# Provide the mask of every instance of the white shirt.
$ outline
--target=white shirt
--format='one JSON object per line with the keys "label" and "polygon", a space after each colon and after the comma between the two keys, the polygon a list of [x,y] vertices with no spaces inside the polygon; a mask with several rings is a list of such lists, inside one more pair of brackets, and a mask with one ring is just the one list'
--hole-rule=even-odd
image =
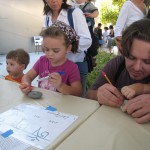
{"label": "white shirt", "polygon": [[[78,8],[75,8],[72,14],[73,18],[74,28],[77,34],[80,38],[79,41],[79,45],[78,52],[74,54],[74,53],[71,52],[67,54],[67,58],[72,61],[75,62],[83,62],[83,60],[85,56],[84,51],[88,51],[87,50],[91,45],[92,41],[91,37],[86,21],[85,16],[84,16],[82,11]],[[59,21],[61,21],[69,25],[69,23],[67,15],[67,11],[63,9],[62,9],[59,14],[59,15],[57,19]],[[52,22],[51,17],[52,17],[51,13],[48,14],[49,18],[49,25],[47,26],[51,26],[52,24]],[[43,27],[47,27],[46,16],[45,14],[44,17]]]}
{"label": "white shirt", "polygon": [[108,34],[109,36],[108,31],[105,31],[102,33],[104,44],[107,42],[108,36]]}
{"label": "white shirt", "polygon": [[[120,12],[118,19],[116,23],[115,32],[115,37],[120,36],[122,36],[122,31],[127,27],[134,22],[144,18],[146,17],[147,13],[146,14],[142,14],[144,13],[131,1],[126,1],[123,5]],[[147,8],[146,11],[148,12]]]}

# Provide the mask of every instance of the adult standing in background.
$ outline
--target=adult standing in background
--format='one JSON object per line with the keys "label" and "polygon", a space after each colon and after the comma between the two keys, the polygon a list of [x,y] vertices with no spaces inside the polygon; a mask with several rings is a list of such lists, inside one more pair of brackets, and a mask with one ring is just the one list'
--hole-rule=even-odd
{"label": "adult standing in background", "polygon": [[107,47],[108,35],[108,27],[104,27],[104,32],[102,33],[103,41],[103,47],[106,48]]}
{"label": "adult standing in background", "polygon": [[[85,55],[84,51],[88,51],[87,50],[90,46],[92,42],[91,37],[86,21],[85,16],[84,16],[82,11],[78,8],[75,8],[73,11],[72,16],[73,18],[74,28],[76,32],[79,37],[79,45],[78,52],[74,54],[75,53],[69,52],[67,55],[68,59],[76,63],[85,61],[84,60]],[[43,8],[44,16],[43,28],[47,28],[47,27],[52,25],[53,22],[57,21],[61,21],[69,25],[68,16],[68,9],[72,7],[71,6],[67,4],[67,0],[43,0],[44,4],[44,10]],[[82,85],[84,90],[86,87],[85,83],[87,76],[86,76],[80,72]]]}
{"label": "adult standing in background", "polygon": [[88,70],[90,73],[93,69],[95,65],[95,57],[98,53],[99,44],[98,41],[97,37],[95,36],[93,31],[94,29],[95,22],[94,18],[95,18],[99,15],[98,8],[91,3],[91,0],[75,0],[74,6],[80,8],[85,16],[91,36],[92,40],[92,44],[91,45],[87,50],[86,59],[88,63]]}
{"label": "adult standing in background", "polygon": [[[76,7],[72,14],[73,16],[74,28],[78,36],[80,37],[79,42],[79,46],[78,53],[75,54],[71,53],[68,54],[68,57],[71,61],[76,62],[82,62],[85,56],[84,51],[86,51],[91,44],[91,38],[89,30],[84,16],[81,10],[77,8]],[[43,27],[46,28],[49,26],[51,26],[53,22],[57,21],[61,21],[69,25],[69,22],[67,16],[67,12],[68,10],[71,6],[66,3],[68,1],[66,0],[43,0],[44,4],[44,18]]]}
{"label": "adult standing in background", "polygon": [[115,32],[116,42],[119,52],[121,49],[120,45],[122,38],[122,31],[127,27],[134,22],[139,20],[145,18],[148,12],[148,10],[144,2],[146,1],[143,0],[129,0],[131,1],[126,1],[123,5],[119,14],[119,16],[116,23]]}
{"label": "adult standing in background", "polygon": [[110,25],[109,28],[109,35],[107,36],[108,38],[108,48],[111,55],[112,52],[112,41],[114,38],[114,30],[113,25]]}
{"label": "adult standing in background", "polygon": [[98,25],[94,30],[94,34],[97,36],[99,45],[101,47],[103,43],[102,42],[102,29],[101,28],[102,24],[100,23],[98,23]]}

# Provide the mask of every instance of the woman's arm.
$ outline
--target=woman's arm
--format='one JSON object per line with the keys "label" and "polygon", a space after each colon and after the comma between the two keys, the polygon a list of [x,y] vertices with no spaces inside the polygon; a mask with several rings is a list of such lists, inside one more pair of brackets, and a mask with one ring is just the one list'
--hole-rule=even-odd
{"label": "woman's arm", "polygon": [[91,45],[92,41],[88,26],[84,15],[82,11],[78,8],[76,8],[73,12],[73,18],[74,24],[74,28],[78,36],[80,37],[79,42],[79,51],[86,51]]}
{"label": "woman's arm", "polygon": [[127,3],[128,2],[125,2],[122,7],[120,11],[119,16],[116,23],[115,32],[115,37],[122,36],[122,32],[125,26],[126,21],[128,18],[128,8],[129,10],[128,6],[129,7]]}

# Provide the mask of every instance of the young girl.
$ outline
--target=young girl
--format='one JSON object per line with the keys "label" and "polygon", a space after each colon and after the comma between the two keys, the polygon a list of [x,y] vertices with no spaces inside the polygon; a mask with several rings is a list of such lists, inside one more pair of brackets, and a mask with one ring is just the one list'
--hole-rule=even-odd
{"label": "young girl", "polygon": [[29,63],[29,59],[30,61],[29,55],[25,50],[21,49],[15,49],[17,50],[13,50],[9,52],[6,56],[6,65],[7,63],[6,67],[8,74],[5,78],[6,80],[15,81],[21,83],[22,78],[24,74],[23,72],[24,68],[25,70],[27,66]]}
{"label": "young girl", "polygon": [[[47,29],[41,32],[41,36],[43,37],[42,49],[45,54],[45,55],[40,57],[38,61],[34,64],[33,68],[26,74],[24,76],[22,80],[22,82],[29,86],[30,87],[20,86],[20,87],[23,93],[27,94],[27,93],[31,91],[30,88],[31,83],[34,78],[39,75],[39,87],[49,90],[57,91],[62,93],[64,94],[68,94],[77,96],[81,96],[82,90],[82,88],[80,80],[80,76],[78,68],[76,64],[70,61],[66,58],[66,54],[71,51],[76,54],[78,46],[78,41],[79,39],[75,31],[69,26],[64,23],[59,21],[60,22],[57,21],[51,26]],[[44,79],[42,78],[47,77]]]}

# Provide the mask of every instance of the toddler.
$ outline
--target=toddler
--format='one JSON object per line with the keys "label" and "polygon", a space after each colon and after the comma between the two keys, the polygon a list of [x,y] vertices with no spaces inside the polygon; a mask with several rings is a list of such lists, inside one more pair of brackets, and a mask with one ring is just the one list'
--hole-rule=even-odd
{"label": "toddler", "polygon": [[25,50],[21,49],[15,49],[17,50],[13,50],[9,52],[6,56],[6,67],[8,74],[5,78],[6,80],[15,81],[21,83],[22,78],[24,74],[23,72],[24,68],[25,70],[26,68],[29,63],[29,55]]}

